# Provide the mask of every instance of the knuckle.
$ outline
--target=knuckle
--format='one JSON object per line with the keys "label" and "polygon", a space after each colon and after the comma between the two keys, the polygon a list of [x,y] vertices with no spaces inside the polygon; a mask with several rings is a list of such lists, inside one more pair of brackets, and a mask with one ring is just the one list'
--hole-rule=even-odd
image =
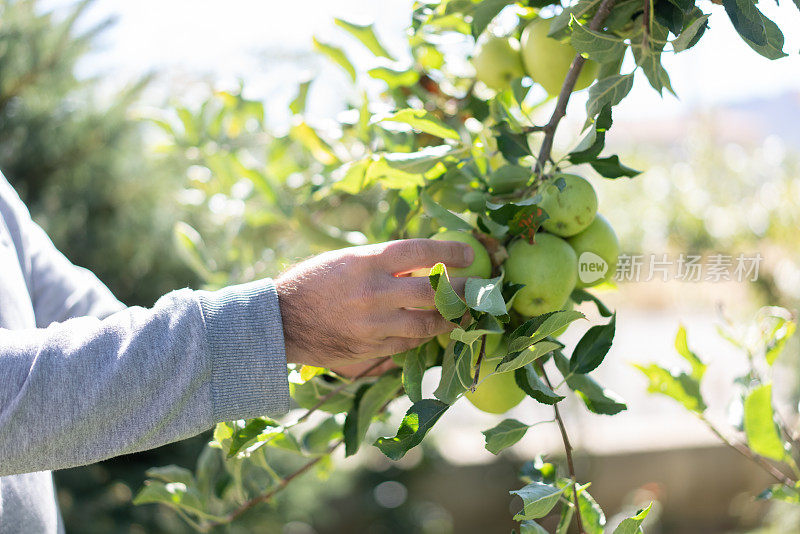
{"label": "knuckle", "polygon": [[435,336],[441,328],[440,319],[432,314],[426,314],[417,318],[413,333],[420,338]]}
{"label": "knuckle", "polygon": [[406,241],[407,246],[406,254],[412,258],[425,259],[430,255],[430,247],[428,244],[428,240],[422,239],[414,239]]}

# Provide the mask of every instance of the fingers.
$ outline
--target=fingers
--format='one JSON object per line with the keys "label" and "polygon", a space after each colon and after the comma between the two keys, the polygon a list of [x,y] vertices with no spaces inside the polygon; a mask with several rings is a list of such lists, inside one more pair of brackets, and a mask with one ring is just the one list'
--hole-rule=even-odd
{"label": "fingers", "polygon": [[380,344],[377,356],[384,356],[396,354],[413,349],[432,339],[431,337],[425,338],[389,337]]}
{"label": "fingers", "polygon": [[387,338],[395,337],[410,338],[430,338],[451,331],[455,325],[446,319],[436,310],[408,309],[398,309],[385,316],[378,318],[377,330]]}
{"label": "fingers", "polygon": [[[375,359],[369,359],[354,363],[333,366],[330,369],[340,375],[348,377],[354,377],[359,375],[371,367],[376,363]],[[369,371],[365,376],[374,376],[381,375],[390,370],[397,367],[397,364],[391,359],[387,359],[386,361]]]}
{"label": "fingers", "polygon": [[443,263],[449,267],[467,267],[473,262],[474,252],[470,246],[456,241],[439,241],[428,239],[410,239],[390,242],[383,245],[380,255],[382,265],[394,274],[408,272],[423,268],[429,268],[438,263]]}
{"label": "fingers", "polygon": [[[435,293],[431,285],[428,277],[398,277],[392,279],[389,283],[387,292],[385,296],[385,303],[392,308],[416,308],[433,307]],[[463,297],[466,278],[451,278],[450,282],[456,293]]]}

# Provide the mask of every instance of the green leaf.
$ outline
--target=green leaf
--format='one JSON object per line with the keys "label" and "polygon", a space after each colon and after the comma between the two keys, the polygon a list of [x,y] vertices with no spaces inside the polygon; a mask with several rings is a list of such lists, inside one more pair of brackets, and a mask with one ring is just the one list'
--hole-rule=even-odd
{"label": "green leaf", "polygon": [[674,52],[678,53],[688,49],[695,45],[708,27],[708,22],[709,14],[703,14],[684,29],[678,37],[672,41],[672,44]]}
{"label": "green leaf", "polygon": [[559,40],[564,36],[563,34],[568,30],[570,21],[574,18],[582,22],[588,20],[589,15],[594,12],[596,7],[600,4],[600,0],[580,0],[577,4],[569,7],[565,7],[560,14],[555,17],[551,22],[548,34],[549,37]]}
{"label": "green leaf", "polygon": [[646,508],[638,511],[633,517],[624,519],[614,531],[613,534],[637,534],[641,532],[641,525],[649,513],[652,507],[652,502]]}
{"label": "green leaf", "polygon": [[336,439],[342,437],[342,426],[333,415],[319,423],[305,434],[302,439],[303,447],[310,452],[316,454],[322,454],[327,452],[331,442]]}
{"label": "green leaf", "polygon": [[514,330],[511,334],[508,349],[509,353],[519,352],[551,335],[566,326],[579,319],[585,319],[584,314],[578,311],[572,310],[561,310],[559,311],[549,312],[529,319]]}
{"label": "green leaf", "polygon": [[293,114],[301,114],[305,111],[306,107],[306,102],[309,88],[311,84],[312,80],[307,80],[301,83],[300,83],[297,96],[293,99],[289,106],[290,109]]}
{"label": "green leaf", "polygon": [[627,409],[627,407],[622,398],[612,391],[601,386],[588,375],[569,375],[569,361],[564,355],[559,352],[555,352],[553,358],[559,371],[566,379],[567,386],[578,395],[591,412],[604,415],[614,415]]}
{"label": "green leaf", "polygon": [[422,109],[414,109],[408,108],[396,112],[388,117],[382,119],[378,122],[394,122],[407,124],[416,130],[445,139],[460,140],[459,133],[441,121],[432,114]]}
{"label": "green leaf", "polygon": [[563,348],[563,344],[553,341],[540,341],[534,345],[518,353],[511,353],[505,356],[498,365],[495,371],[499,373],[508,372],[525,366],[535,361],[549,353],[555,350]]}
{"label": "green leaf", "polygon": [[597,368],[602,362],[611,347],[615,333],[616,314],[614,314],[608,324],[593,326],[583,336],[576,346],[570,359],[570,371],[577,374],[586,374]]}
{"label": "green leaf", "polygon": [[577,304],[589,301],[594,303],[601,316],[606,317],[612,317],[612,312],[595,296],[583,289],[574,289],[570,296],[570,299]]}
{"label": "green leaf", "polygon": [[324,165],[333,165],[339,163],[339,159],[333,151],[330,145],[324,140],[320,136],[310,125],[305,122],[301,122],[292,126],[289,133],[292,140],[296,140],[308,150],[315,159]]}
{"label": "green leaf", "polygon": [[194,485],[194,477],[191,471],[182,467],[174,465],[170,465],[166,466],[149,468],[145,473],[148,477],[166,482],[178,482],[190,486]]}
{"label": "green leaf", "polygon": [[476,39],[480,36],[491,21],[507,6],[514,3],[516,0],[482,0],[476,7],[473,13],[471,30],[472,36]]}
{"label": "green leaf", "polygon": [[688,346],[687,336],[685,328],[681,325],[678,330],[675,340],[675,345],[676,351],[692,366],[692,377],[698,381],[702,380],[707,367],[698,357],[695,353],[690,350]]}
{"label": "green leaf", "polygon": [[763,308],[759,313],[764,315],[760,318],[759,325],[761,332],[761,339],[764,346],[764,357],[769,365],[773,365],[783,351],[786,346],[787,341],[793,336],[797,326],[791,314],[788,310],[774,306]]}
{"label": "green leaf", "polygon": [[762,14],[755,5],[752,0],[722,0],[722,4],[734,27],[741,37],[754,44],[759,46],[763,46],[767,44],[767,35]]}
{"label": "green leaf", "polygon": [[471,351],[470,346],[459,342],[449,344],[445,351],[442,364],[441,378],[438,386],[434,393],[435,397],[449,405],[456,401],[461,394],[465,391],[469,385],[461,378],[469,375],[470,371],[471,357]]}
{"label": "green leaf", "polygon": [[319,41],[314,37],[312,37],[314,50],[328,57],[332,61],[341,67],[350,77],[351,81],[355,82],[356,78],[356,71],[349,59],[342,49]]}
{"label": "green leaf", "polygon": [[699,381],[686,373],[675,370],[671,372],[655,364],[645,366],[634,364],[635,368],[639,369],[649,380],[648,391],[652,393],[659,393],[677,401],[690,411],[698,413],[702,413],[707,408],[701,394]]}
{"label": "green leaf", "polygon": [[605,105],[615,106],[629,93],[633,85],[634,77],[634,72],[624,75],[617,75],[598,80],[589,88],[589,97],[587,103],[587,115],[589,118],[596,117]]}
{"label": "green leaf", "polygon": [[529,426],[515,419],[506,419],[491,429],[481,432],[484,434],[486,442],[485,446],[487,450],[496,455],[517,442],[526,434]]}
{"label": "green leaf", "polygon": [[337,18],[334,21],[334,23],[349,33],[357,39],[374,55],[380,57],[384,57],[390,60],[395,60],[378,40],[374,30],[374,25],[359,25]]}
{"label": "green leaf", "polygon": [[334,172],[334,177],[340,178],[332,186],[334,190],[341,191],[348,194],[355,195],[359,193],[369,185],[366,179],[366,173],[372,161],[368,159],[355,161],[348,162]]}
{"label": "green leaf", "polygon": [[601,508],[597,503],[584,488],[579,490],[578,497],[579,507],[584,529],[587,534],[603,534],[606,522],[606,518]]}
{"label": "green leaf", "polygon": [[234,432],[231,438],[231,444],[227,455],[229,459],[234,456],[242,449],[257,441],[259,437],[267,428],[279,428],[280,424],[267,417],[262,417],[253,419],[247,421],[243,424],[237,421],[233,423]]}
{"label": "green leaf", "polygon": [[572,521],[574,514],[575,509],[574,506],[562,506],[560,515],[559,522],[556,528],[555,534],[568,534],[570,525]]}
{"label": "green leaf", "polygon": [[396,69],[384,66],[380,66],[368,70],[367,73],[372,78],[384,81],[391,90],[399,87],[409,87],[415,85],[419,80],[419,73],[411,69]]}
{"label": "green leaf", "polygon": [[503,298],[501,282],[502,276],[490,279],[472,278],[467,279],[465,285],[465,295],[466,305],[475,311],[488,313],[493,316],[503,316],[507,314],[506,304]]}
{"label": "green leaf", "polygon": [[523,390],[526,394],[542,404],[553,405],[566,398],[557,394],[540,379],[533,364],[529,364],[525,366],[517,369],[514,372],[515,381],[518,387]]}
{"label": "green leaf", "polygon": [[622,38],[588,29],[583,25],[572,15],[569,25],[572,31],[570,38],[570,43],[575,50],[589,59],[602,64],[611,61],[615,61],[619,56],[623,54],[627,46]]}
{"label": "green leaf", "polygon": [[450,338],[468,345],[472,345],[474,343],[485,334],[502,334],[504,330],[503,326],[495,317],[488,314],[482,314],[481,318],[476,322],[474,322],[465,329],[458,327],[450,333]]}
{"label": "green leaf", "polygon": [[356,453],[367,432],[372,420],[383,406],[395,397],[400,387],[400,378],[395,374],[384,374],[374,384],[362,387],[356,397],[356,402],[353,410],[348,413],[344,426],[345,448],[345,455],[350,456]]}
{"label": "green leaf", "polygon": [[606,158],[599,158],[591,162],[590,163],[593,168],[601,175],[607,178],[618,178],[623,176],[628,177],[634,177],[642,172],[621,164],[617,155],[614,155]]}
{"label": "green leaf", "polygon": [[[290,383],[290,391],[291,395],[295,401],[301,408],[310,409],[315,406],[323,398],[332,393],[333,390],[342,386],[343,382],[341,380],[329,381],[320,376],[316,376],[311,380],[302,384]],[[347,411],[352,407],[355,394],[361,384],[354,382],[327,399],[318,409],[331,413],[339,413]]]}
{"label": "green leaf", "polygon": [[524,505],[522,510],[514,516],[514,520],[527,520],[540,518],[546,516],[557,503],[559,499],[564,492],[571,484],[559,489],[551,485],[538,482],[533,482],[518,490],[511,491],[508,493],[520,496],[523,500]]}
{"label": "green leaf", "polygon": [[596,159],[602,151],[605,145],[605,134],[612,125],[611,106],[607,104],[601,110],[594,122],[594,127],[574,150],[568,156],[570,161],[575,164],[587,163]]}
{"label": "green leaf", "polygon": [[764,384],[752,390],[744,400],[744,429],[750,449],[761,456],[778,461],[786,459],[787,453],[776,424],[772,401],[772,384]]}
{"label": "green leaf", "polygon": [[425,399],[412,405],[406,413],[395,437],[389,438],[380,438],[374,443],[386,456],[393,460],[399,460],[412,448],[419,444],[428,432],[450,405],[433,399]]}
{"label": "green leaf", "polygon": [[666,28],[654,21],[651,25],[651,32],[648,40],[642,47],[633,47],[633,54],[636,64],[641,67],[644,73],[652,87],[661,94],[665,88],[674,95],[675,93],[671,85],[670,77],[662,65],[661,60],[661,55],[664,44],[667,40],[669,32]]}
{"label": "green leaf", "polygon": [[180,482],[174,482],[166,483],[158,481],[148,480],[145,486],[136,496],[133,500],[133,504],[138,505],[153,503],[157,503],[166,505],[172,508],[195,513],[198,512],[203,513],[204,509],[201,498],[196,489],[189,487],[185,484]]}
{"label": "green leaf", "polygon": [[548,531],[543,527],[534,521],[532,520],[520,522],[520,534],[548,534]]}
{"label": "green leaf", "polygon": [[443,227],[452,230],[463,230],[470,231],[473,229],[470,224],[442,206],[433,200],[425,190],[420,190],[419,197],[426,214],[437,221]]}
{"label": "green leaf", "polygon": [[527,156],[531,154],[526,135],[522,133],[512,131],[507,121],[504,121],[493,127],[499,151],[500,151],[504,158],[510,162],[515,163],[522,157]]}
{"label": "green leaf", "polygon": [[435,292],[434,299],[435,305],[437,309],[446,319],[457,323],[467,310],[467,306],[455,291],[450,283],[447,273],[446,266],[442,263],[437,263],[431,270],[429,276],[430,284]]}
{"label": "green leaf", "polygon": [[438,165],[453,155],[454,149],[446,144],[432,147],[426,147],[416,152],[406,153],[391,153],[373,156],[373,161],[367,170],[366,177],[366,183],[380,182],[384,187],[391,189],[405,189],[412,186],[422,186],[430,173],[435,172]]}
{"label": "green leaf", "polygon": [[416,349],[408,352],[403,365],[402,377],[402,381],[404,389],[409,398],[413,402],[418,402],[422,400],[422,391],[421,387],[423,375],[426,369],[427,361],[427,354],[424,344]]}

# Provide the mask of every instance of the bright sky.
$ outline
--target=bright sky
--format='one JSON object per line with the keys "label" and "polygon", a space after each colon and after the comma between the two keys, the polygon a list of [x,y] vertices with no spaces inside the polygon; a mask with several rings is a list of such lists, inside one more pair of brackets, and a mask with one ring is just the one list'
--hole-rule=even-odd
{"label": "bright sky", "polygon": [[[390,50],[401,55],[405,49],[404,29],[408,23],[411,0],[296,0],[289,2],[258,0],[230,0],[223,2],[208,0],[139,0],[132,2],[98,0],[88,17],[93,20],[116,14],[119,23],[104,36],[105,51],[82,66],[86,73],[113,73],[117,80],[155,69],[174,74],[203,72],[216,82],[244,79],[251,96],[282,102],[293,92],[293,81],[305,71],[327,82],[316,93],[321,111],[333,106],[343,86],[341,75],[333,69],[321,68],[321,63],[301,59],[297,52],[309,51],[312,34],[351,48],[356,61],[367,61],[368,56],[331,22],[335,16],[363,22],[375,22],[380,36]],[[672,76],[672,84],[682,100],[669,97],[661,100],[641,75],[631,96],[618,110],[618,117],[632,118],[677,113],[689,107],[702,106],[781,93],[789,90],[800,91],[800,12],[791,1],[785,0],[779,6],[770,0],[759,4],[766,14],[780,23],[786,33],[789,58],[771,62],[751,51],[734,32],[721,7],[701,0],[702,10],[712,13],[711,30],[694,49],[674,56],[669,55],[664,62]],[[67,0],[49,0],[48,4],[72,3]],[[574,105],[582,105],[578,97]]]}

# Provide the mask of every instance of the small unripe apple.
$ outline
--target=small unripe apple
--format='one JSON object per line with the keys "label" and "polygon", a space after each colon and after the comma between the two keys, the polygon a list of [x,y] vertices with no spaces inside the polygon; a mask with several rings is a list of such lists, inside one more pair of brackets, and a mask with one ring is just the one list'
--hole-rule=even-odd
{"label": "small unripe apple", "polygon": [[488,413],[501,414],[506,412],[520,403],[527,395],[516,384],[513,372],[491,374],[501,359],[490,359],[484,358],[480,367],[479,385],[474,392],[467,391],[464,396],[477,408]]}
{"label": "small unripe apple", "polygon": [[526,285],[514,297],[513,308],[523,315],[531,317],[562,309],[574,288],[577,277],[577,259],[575,253],[568,243],[559,237],[540,232],[536,234],[534,245],[523,239],[513,242],[508,249],[509,256],[505,263],[505,277],[508,282]]}
{"label": "small unripe apple", "polygon": [[491,88],[500,91],[509,87],[513,79],[524,77],[524,71],[520,54],[520,46],[516,39],[509,37],[503,37],[491,36],[479,46],[472,58],[472,63],[476,71],[476,78]]}
{"label": "small unripe apple", "polygon": [[[447,230],[431,236],[431,239],[441,241],[456,241],[465,243],[471,246],[474,252],[474,259],[470,266],[463,268],[451,268],[447,266],[448,275],[451,277],[466,277],[489,278],[492,270],[491,261],[488,253],[485,247],[471,234],[467,232],[456,230]],[[410,276],[419,277],[428,276],[430,272],[430,268],[424,268],[412,272]]]}
{"label": "small unripe apple", "polygon": [[[538,18],[528,24],[522,32],[521,41],[523,64],[529,76],[552,96],[559,95],[571,64],[577,52],[570,44],[561,42],[548,36],[552,19]],[[592,84],[599,71],[599,66],[595,61],[587,60],[584,64],[578,77],[574,90],[581,90]]]}
{"label": "small unripe apple", "polygon": [[556,180],[563,179],[565,183],[563,189],[559,190],[555,184],[548,185],[542,193],[542,199],[539,205],[546,211],[548,218],[542,224],[542,228],[552,234],[563,237],[568,237],[576,234],[587,228],[594,219],[597,211],[598,201],[596,193],[590,182],[580,176],[569,174],[561,174],[556,176]]}
{"label": "small unripe apple", "polygon": [[591,287],[611,278],[615,273],[620,250],[619,243],[615,231],[608,221],[602,215],[597,214],[594,220],[585,230],[567,239],[568,242],[575,252],[578,259],[578,276],[576,287],[580,288]]}

